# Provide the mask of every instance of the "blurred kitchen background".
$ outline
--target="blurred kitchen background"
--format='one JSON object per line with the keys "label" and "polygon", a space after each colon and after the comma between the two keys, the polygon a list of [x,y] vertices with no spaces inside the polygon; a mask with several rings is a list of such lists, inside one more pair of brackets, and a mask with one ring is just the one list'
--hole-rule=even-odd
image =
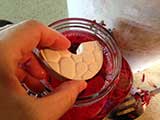
{"label": "blurred kitchen background", "polygon": [[[160,0],[98,0],[0,0],[0,19],[5,19],[17,23],[24,20],[29,19],[35,19],[40,21],[47,25],[47,24],[51,23],[56,20],[66,17],[84,17],[90,19],[94,19],[98,21],[104,20],[108,28],[116,28],[121,36],[120,39],[123,39],[123,42],[118,42],[121,40],[117,39],[117,40],[123,54],[130,64],[132,69],[134,73],[134,82],[135,86],[146,89],[150,90],[155,89],[151,86],[154,84],[160,87],[160,41],[160,10],[159,8],[160,4]],[[152,99],[150,104],[147,108],[145,113],[140,117],[136,120],[158,120],[160,115],[160,95],[157,95]],[[142,84],[141,80],[144,73],[145,75],[145,80]]]}

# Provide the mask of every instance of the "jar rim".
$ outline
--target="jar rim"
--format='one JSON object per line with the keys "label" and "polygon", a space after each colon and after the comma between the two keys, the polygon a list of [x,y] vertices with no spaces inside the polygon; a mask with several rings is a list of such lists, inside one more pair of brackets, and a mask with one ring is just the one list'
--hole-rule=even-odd
{"label": "jar rim", "polygon": [[105,87],[96,93],[90,96],[79,98],[78,97],[75,103],[75,106],[81,106],[90,104],[94,103],[98,101],[107,95],[115,86],[114,82],[115,80],[118,76],[120,72],[121,68],[121,63],[122,59],[120,51],[118,47],[114,38],[109,30],[100,24],[95,21],[96,20],[91,20],[84,18],[63,18],[65,19],[58,20],[48,25],[50,27],[58,31],[61,29],[65,28],[65,25],[70,24],[74,22],[75,24],[92,25],[93,28],[98,31],[98,30],[102,32],[103,33],[105,37],[109,38],[109,43],[116,53],[116,55],[114,55],[115,59],[114,58],[115,66],[115,73],[110,77],[112,77],[112,81],[110,83],[107,87]]}

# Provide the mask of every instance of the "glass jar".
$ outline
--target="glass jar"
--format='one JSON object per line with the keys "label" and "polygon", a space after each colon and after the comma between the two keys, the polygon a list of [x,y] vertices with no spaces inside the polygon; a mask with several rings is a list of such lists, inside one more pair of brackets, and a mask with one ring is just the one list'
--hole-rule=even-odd
{"label": "glass jar", "polygon": [[[101,45],[103,50],[103,58],[104,58],[102,67],[100,71],[91,79],[87,81],[88,85],[86,89],[79,95],[73,107],[60,118],[60,120],[100,120],[104,118],[111,110],[123,101],[128,94],[131,88],[132,84],[132,73],[128,64],[124,58],[122,57],[118,47],[117,46],[115,41],[110,32],[100,24],[96,23],[96,21],[92,21],[87,19],[79,18],[64,18],[66,19],[59,20],[49,25],[49,27],[50,27],[60,32],[68,38],[71,42],[71,44],[70,51],[74,53],[76,49],[81,42],[91,41],[94,40],[98,41]],[[52,75],[49,77],[51,78],[49,82],[53,89],[57,86],[63,81],[58,80]]]}

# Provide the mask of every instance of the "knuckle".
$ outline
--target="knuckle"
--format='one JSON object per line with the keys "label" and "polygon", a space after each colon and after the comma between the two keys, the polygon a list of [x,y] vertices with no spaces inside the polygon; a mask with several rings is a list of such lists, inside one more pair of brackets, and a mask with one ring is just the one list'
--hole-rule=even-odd
{"label": "knuckle", "polygon": [[27,20],[23,23],[29,26],[36,27],[41,27],[42,25],[43,24],[38,21],[33,19],[29,19],[31,20]]}
{"label": "knuckle", "polygon": [[33,19],[29,19],[31,20],[26,20],[25,23],[28,24],[38,24],[38,21]]}

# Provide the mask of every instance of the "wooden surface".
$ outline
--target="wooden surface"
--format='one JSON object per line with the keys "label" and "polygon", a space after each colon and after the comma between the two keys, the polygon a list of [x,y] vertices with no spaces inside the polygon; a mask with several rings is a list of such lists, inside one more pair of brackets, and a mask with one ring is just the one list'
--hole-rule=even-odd
{"label": "wooden surface", "polygon": [[[151,86],[151,80],[152,82],[153,83],[159,87],[160,87],[160,63],[159,63],[157,64],[156,64],[145,70],[141,72],[139,72],[135,74],[134,75],[134,85],[141,88],[149,90],[155,89]],[[138,118],[135,120],[159,120],[160,118],[160,94],[157,95],[151,99],[150,103],[147,107],[145,112]],[[142,79],[143,74],[145,74],[145,81],[143,82],[141,81]],[[108,120],[107,118],[103,120]]]}
{"label": "wooden surface", "polygon": [[[134,81],[136,86],[140,86],[138,87],[142,88],[151,90],[155,88],[151,87],[152,86],[147,83],[152,81],[155,85],[156,85],[160,87],[160,63],[159,63],[155,65],[154,65],[148,69],[147,69],[142,72],[136,73],[134,76],[135,81],[134,79]],[[149,105],[146,109],[145,113],[140,117],[136,120],[159,120],[160,118],[160,94],[157,95],[151,99],[151,101]],[[141,82],[142,74],[145,74],[145,79],[144,83]]]}

